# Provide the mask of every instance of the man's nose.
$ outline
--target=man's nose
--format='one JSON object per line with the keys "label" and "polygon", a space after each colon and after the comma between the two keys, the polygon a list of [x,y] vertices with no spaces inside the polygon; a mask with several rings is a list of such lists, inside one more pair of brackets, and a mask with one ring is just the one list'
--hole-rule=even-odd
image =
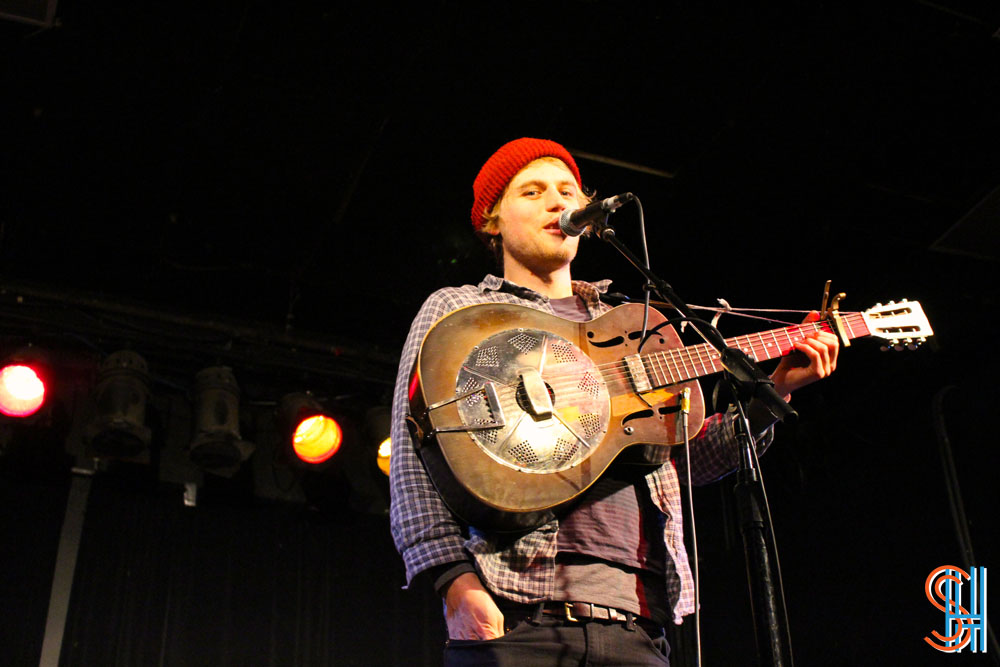
{"label": "man's nose", "polygon": [[545,193],[545,201],[546,209],[552,211],[563,211],[566,207],[566,202],[559,192],[557,188],[548,188]]}

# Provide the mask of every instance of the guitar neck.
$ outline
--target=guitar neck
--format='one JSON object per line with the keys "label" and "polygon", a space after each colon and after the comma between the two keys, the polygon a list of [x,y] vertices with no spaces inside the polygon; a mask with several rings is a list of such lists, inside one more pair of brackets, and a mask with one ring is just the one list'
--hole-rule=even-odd
{"label": "guitar neck", "polygon": [[[643,355],[642,360],[649,379],[658,388],[721,372],[723,368],[718,351],[708,344],[699,344]],[[831,323],[825,321],[796,325],[725,339],[728,346],[740,349],[757,362],[778,358],[791,353],[796,342],[803,340],[807,335],[817,331],[835,332]],[[861,313],[840,313],[845,335],[850,339],[872,335]]]}

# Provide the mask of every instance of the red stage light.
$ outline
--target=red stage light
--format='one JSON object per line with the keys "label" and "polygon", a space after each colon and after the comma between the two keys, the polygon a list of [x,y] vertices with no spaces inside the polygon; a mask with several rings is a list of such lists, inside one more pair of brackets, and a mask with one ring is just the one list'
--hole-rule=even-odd
{"label": "red stage light", "polygon": [[340,448],[343,438],[343,433],[339,424],[333,419],[327,416],[319,414],[308,417],[299,422],[295,429],[292,440],[293,447],[296,454],[302,461],[312,464],[320,464],[331,458]]}
{"label": "red stage light", "polygon": [[45,394],[45,386],[35,370],[29,366],[21,365],[9,365],[0,370],[0,413],[14,417],[26,417],[35,413],[43,405]]}

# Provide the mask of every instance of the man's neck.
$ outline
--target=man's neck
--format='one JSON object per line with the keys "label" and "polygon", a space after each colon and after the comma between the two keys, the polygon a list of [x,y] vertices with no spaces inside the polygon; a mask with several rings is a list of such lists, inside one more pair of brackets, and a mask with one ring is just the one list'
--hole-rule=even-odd
{"label": "man's neck", "polygon": [[552,299],[569,297],[573,295],[571,274],[569,265],[551,273],[539,273],[533,272],[522,266],[516,264],[512,266],[505,266],[504,278],[509,281],[532,290]]}

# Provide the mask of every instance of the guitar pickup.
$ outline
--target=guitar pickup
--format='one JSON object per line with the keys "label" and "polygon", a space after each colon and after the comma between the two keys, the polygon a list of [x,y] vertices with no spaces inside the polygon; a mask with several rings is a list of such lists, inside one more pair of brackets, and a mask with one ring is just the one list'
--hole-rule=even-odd
{"label": "guitar pickup", "polygon": [[629,376],[637,393],[641,394],[651,391],[652,387],[648,376],[642,361],[639,355],[627,355],[624,359]]}

